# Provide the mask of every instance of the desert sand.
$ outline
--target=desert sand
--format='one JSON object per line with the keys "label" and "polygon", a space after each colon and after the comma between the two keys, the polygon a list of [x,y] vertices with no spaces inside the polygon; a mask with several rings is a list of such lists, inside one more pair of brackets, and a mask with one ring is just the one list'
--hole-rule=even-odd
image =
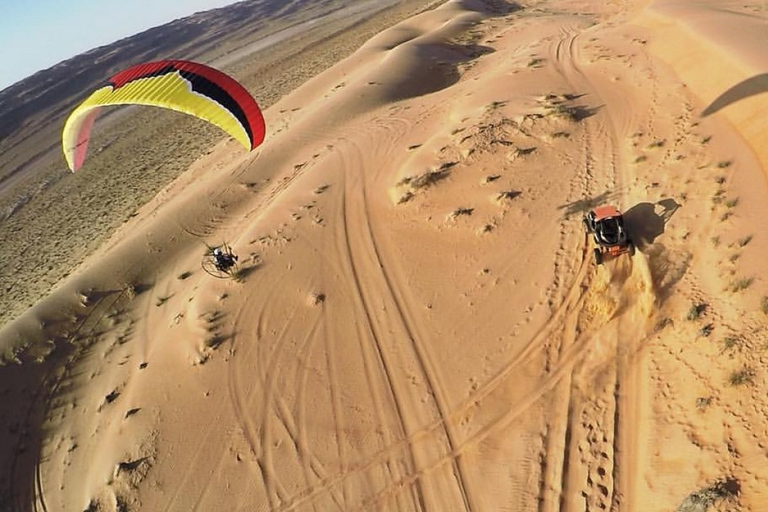
{"label": "desert sand", "polygon": [[[9,510],[68,511],[344,510],[523,511],[768,511],[768,284],[765,279],[768,242],[768,147],[763,112],[768,111],[768,14],[763,1],[529,1],[451,0],[378,34],[351,56],[289,94],[267,110],[268,140],[251,155],[225,139],[146,205],[49,295],[0,332],[3,346],[17,346],[0,371],[3,506]],[[621,208],[639,251],[595,265],[581,222],[583,213],[602,203]],[[200,268],[206,246],[227,242],[241,258],[238,279],[215,279]]]}

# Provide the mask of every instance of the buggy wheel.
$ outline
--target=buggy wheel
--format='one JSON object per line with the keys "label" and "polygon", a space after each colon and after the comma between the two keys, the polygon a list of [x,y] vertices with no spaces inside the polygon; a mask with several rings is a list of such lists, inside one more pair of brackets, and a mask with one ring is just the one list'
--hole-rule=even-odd
{"label": "buggy wheel", "polygon": [[603,261],[603,254],[600,249],[596,248],[593,251],[595,262],[597,265],[601,265]]}
{"label": "buggy wheel", "polygon": [[634,244],[631,240],[628,240],[627,243],[627,249],[630,256],[634,256],[635,252],[636,252],[636,248]]}

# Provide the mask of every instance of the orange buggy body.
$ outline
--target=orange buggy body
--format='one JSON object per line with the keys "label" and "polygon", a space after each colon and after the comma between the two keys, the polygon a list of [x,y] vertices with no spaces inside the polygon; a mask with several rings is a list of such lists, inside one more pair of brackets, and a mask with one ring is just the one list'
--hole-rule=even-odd
{"label": "orange buggy body", "polygon": [[615,206],[609,205],[593,208],[584,218],[583,223],[585,232],[592,235],[597,247],[593,250],[595,261],[598,265],[603,262],[605,256],[616,257],[625,253],[634,254],[635,247],[626,230],[622,213]]}

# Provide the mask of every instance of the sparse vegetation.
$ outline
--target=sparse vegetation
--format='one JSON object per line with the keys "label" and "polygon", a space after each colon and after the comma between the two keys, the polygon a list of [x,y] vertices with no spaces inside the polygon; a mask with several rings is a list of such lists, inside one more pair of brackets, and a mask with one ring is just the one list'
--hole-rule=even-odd
{"label": "sparse vegetation", "polygon": [[714,324],[709,324],[702,326],[699,330],[699,335],[703,337],[708,337],[710,336],[714,329]]}
{"label": "sparse vegetation", "polygon": [[697,409],[702,410],[706,409],[707,408],[711,405],[712,401],[712,397],[698,397],[696,400],[696,405]]}
{"label": "sparse vegetation", "polygon": [[720,245],[721,241],[721,240],[720,236],[713,236],[710,240],[715,247],[717,247]]}
{"label": "sparse vegetation", "polygon": [[664,317],[657,322],[654,329],[657,332],[662,330],[668,326],[672,324],[672,320],[668,317]]}
{"label": "sparse vegetation", "polygon": [[529,155],[538,149],[534,146],[530,147],[524,148],[517,147],[513,152],[514,157]]}
{"label": "sparse vegetation", "polygon": [[761,310],[764,314],[768,315],[768,296],[763,296],[760,304]]}
{"label": "sparse vegetation", "polygon": [[414,196],[413,192],[410,191],[406,191],[398,200],[398,204],[402,204],[407,202],[411,200]]}
{"label": "sparse vegetation", "polygon": [[748,367],[744,367],[731,373],[728,379],[730,385],[735,386],[740,386],[753,383],[755,377],[755,373],[753,369]]}
{"label": "sparse vegetation", "polygon": [[408,176],[404,178],[397,183],[397,187],[405,186],[409,186],[411,189],[416,190],[428,187],[448,177],[450,168],[452,168],[456,163],[446,163],[436,170],[432,170],[422,174],[414,176]]}
{"label": "sparse vegetation", "polygon": [[454,218],[461,216],[470,216],[474,212],[474,208],[465,208],[461,207],[463,208],[458,208],[454,210],[451,214],[451,217]]}
{"label": "sparse vegetation", "polygon": [[732,164],[733,163],[729,160],[724,160],[726,161],[721,161],[717,163],[717,168],[722,169],[730,167]]}
{"label": "sparse vegetation", "polygon": [[521,191],[509,190],[507,191],[503,191],[497,194],[497,201],[503,202],[513,200],[521,194]]}
{"label": "sparse vegetation", "polygon": [[692,305],[687,314],[686,318],[690,321],[694,321],[700,318],[705,312],[708,307],[706,303],[697,303]]}
{"label": "sparse vegetation", "polygon": [[576,122],[580,122],[593,114],[593,110],[581,105],[568,105],[560,103],[550,107],[550,113],[558,117],[564,118]]}
{"label": "sparse vegetation", "polygon": [[726,181],[726,177],[722,175],[718,175],[715,179],[716,183],[720,185],[723,185]]}
{"label": "sparse vegetation", "polygon": [[728,200],[725,205],[729,208],[732,208],[738,205],[739,201],[739,197]]}
{"label": "sparse vegetation", "polygon": [[738,481],[732,478],[728,478],[716,482],[712,485],[698,490],[688,495],[678,507],[675,512],[708,512],[710,506],[714,505],[717,501],[729,499],[738,495],[740,491],[740,485]]}
{"label": "sparse vegetation", "polygon": [[177,278],[179,280],[184,280],[191,276],[192,274],[193,273],[189,271],[185,271],[178,275]]}
{"label": "sparse vegetation", "polygon": [[753,238],[753,235],[749,235],[739,240],[738,245],[739,243],[739,246],[743,247],[749,244]]}
{"label": "sparse vegetation", "polygon": [[723,348],[721,352],[729,351],[734,348],[738,346],[740,339],[735,336],[728,336],[723,339]]}
{"label": "sparse vegetation", "polygon": [[742,291],[746,289],[753,283],[754,279],[753,276],[748,278],[743,278],[739,279],[732,284],[731,290],[734,292],[738,292]]}

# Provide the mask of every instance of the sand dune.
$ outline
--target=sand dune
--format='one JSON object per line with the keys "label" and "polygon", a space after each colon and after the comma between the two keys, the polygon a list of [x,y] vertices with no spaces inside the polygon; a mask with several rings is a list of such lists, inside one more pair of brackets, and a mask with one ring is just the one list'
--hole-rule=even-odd
{"label": "sand dune", "polygon": [[[448,510],[575,511],[764,510],[768,501],[768,400],[765,395],[768,310],[764,255],[768,246],[765,125],[759,114],[768,101],[761,78],[768,53],[758,30],[768,22],[761,2],[556,2],[538,1],[515,5],[485,0],[450,1],[375,36],[354,55],[304,85],[269,109],[267,142],[253,155],[243,156],[232,141],[222,142],[148,204],[46,299],[0,331],[3,344],[23,346],[0,372],[2,486],[5,507],[14,510]],[[596,266],[581,226],[582,213],[604,202],[621,207],[640,251]],[[227,242],[241,258],[239,279],[215,279],[200,269],[206,246]]]}

